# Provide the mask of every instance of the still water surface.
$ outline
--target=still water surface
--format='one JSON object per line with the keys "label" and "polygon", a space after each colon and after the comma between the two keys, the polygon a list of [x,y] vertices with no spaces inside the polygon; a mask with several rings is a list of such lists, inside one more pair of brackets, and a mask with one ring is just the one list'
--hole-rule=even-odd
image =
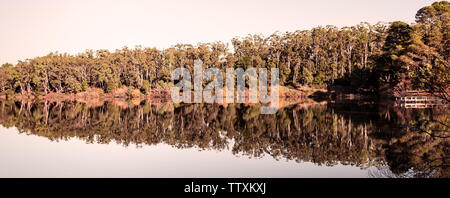
{"label": "still water surface", "polygon": [[258,105],[250,106],[239,104],[225,106],[206,104],[185,105],[162,104],[155,105],[144,101],[140,105],[107,103],[91,105],[72,102],[60,103],[16,102],[0,101],[0,177],[449,177],[448,161],[449,141],[446,137],[450,118],[447,109],[404,109],[372,104],[364,105],[355,103],[311,105],[292,105],[279,110],[276,115],[260,115]]}

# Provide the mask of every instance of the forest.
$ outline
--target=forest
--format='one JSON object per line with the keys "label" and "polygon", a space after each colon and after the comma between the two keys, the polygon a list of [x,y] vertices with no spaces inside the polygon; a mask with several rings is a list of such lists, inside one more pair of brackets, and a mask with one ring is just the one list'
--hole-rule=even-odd
{"label": "forest", "polygon": [[233,67],[248,68],[279,68],[281,85],[293,88],[301,86],[341,87],[358,92],[378,94],[391,90],[403,91],[408,90],[416,90],[438,94],[448,101],[450,97],[448,93],[450,78],[449,54],[450,44],[450,5],[448,1],[441,1],[419,9],[415,17],[417,23],[411,24],[399,21],[388,23],[369,24],[364,22],[354,26],[338,28],[334,26],[318,27],[308,30],[301,30],[293,32],[276,32],[268,37],[259,34],[233,38],[230,45],[225,42],[201,43],[196,45],[186,44],[178,44],[167,49],[145,48],[138,46],[133,49],[126,47],[111,52],[107,50],[90,50],[74,55],[63,53],[51,53],[45,56],[20,61],[15,65],[5,63],[0,68],[0,95],[46,95],[50,93],[75,94],[95,88],[107,93],[125,86],[147,95],[151,90],[168,89],[173,83],[170,78],[172,69],[183,66],[192,72],[194,60],[201,59],[206,67],[214,67],[222,69]]}

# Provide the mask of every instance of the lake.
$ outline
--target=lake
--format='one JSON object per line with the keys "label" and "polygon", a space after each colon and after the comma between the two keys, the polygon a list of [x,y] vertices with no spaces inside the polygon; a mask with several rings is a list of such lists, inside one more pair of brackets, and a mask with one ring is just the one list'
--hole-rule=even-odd
{"label": "lake", "polygon": [[261,115],[259,105],[231,104],[226,105],[212,104],[192,104],[152,103],[145,101],[135,104],[131,102],[104,102],[93,105],[73,102],[28,102],[0,101],[0,177],[449,177],[449,142],[447,138],[450,120],[448,109],[408,109],[373,103],[308,103],[288,105],[272,115]]}

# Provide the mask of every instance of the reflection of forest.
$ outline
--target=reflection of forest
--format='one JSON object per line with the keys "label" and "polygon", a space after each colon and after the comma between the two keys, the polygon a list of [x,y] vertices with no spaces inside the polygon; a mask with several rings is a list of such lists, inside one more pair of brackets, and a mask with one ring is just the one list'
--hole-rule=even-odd
{"label": "reflection of forest", "polygon": [[378,176],[385,175],[387,165],[391,174],[398,175],[412,172],[411,176],[450,177],[447,155],[449,140],[438,136],[436,131],[448,131],[449,116],[446,110],[398,110],[375,105],[336,105],[304,107],[300,106],[292,106],[281,109],[275,115],[261,115],[259,106],[247,106],[240,104],[224,106],[206,104],[184,105],[154,105],[144,102],[137,106],[132,104],[127,108],[106,103],[102,106],[93,108],[81,103],[25,103],[0,101],[0,124],[6,127],[17,127],[20,132],[47,137],[52,140],[64,140],[75,137],[89,142],[108,143],[113,141],[126,145],[135,144],[139,145],[165,143],[180,148],[197,147],[203,149],[231,149],[233,153],[257,157],[267,154],[282,160],[309,161],[319,165],[333,166],[339,163],[367,168],[374,166],[379,168]]}

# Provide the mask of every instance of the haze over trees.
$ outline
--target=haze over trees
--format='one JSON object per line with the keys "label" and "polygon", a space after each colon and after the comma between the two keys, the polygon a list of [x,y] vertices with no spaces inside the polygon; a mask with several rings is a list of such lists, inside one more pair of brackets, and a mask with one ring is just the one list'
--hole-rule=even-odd
{"label": "haze over trees", "polygon": [[77,93],[85,91],[89,88],[101,88],[105,93],[124,86],[138,89],[145,94],[154,89],[165,89],[171,85],[170,74],[175,67],[186,67],[192,72],[194,59],[201,59],[206,67],[216,67],[222,69],[233,67],[250,68],[267,68],[278,67],[280,71],[280,84],[286,86],[306,86],[321,85],[350,87],[352,90],[376,93],[382,89],[420,90],[439,94],[442,98],[449,99],[448,88],[450,80],[449,51],[450,47],[449,34],[450,23],[449,2],[441,1],[420,9],[416,15],[416,25],[399,22],[370,24],[364,23],[349,27],[338,28],[334,26],[318,27],[312,29],[292,32],[277,32],[267,37],[260,35],[251,35],[241,38],[234,38],[231,42],[233,50],[224,42],[202,43],[195,45],[179,44],[167,49],[144,48],[138,47],[133,49],[125,48],[111,52],[107,50],[91,50],[75,55],[51,53],[46,56],[20,61],[15,65],[5,64],[0,68],[0,91],[6,94],[20,94]]}

